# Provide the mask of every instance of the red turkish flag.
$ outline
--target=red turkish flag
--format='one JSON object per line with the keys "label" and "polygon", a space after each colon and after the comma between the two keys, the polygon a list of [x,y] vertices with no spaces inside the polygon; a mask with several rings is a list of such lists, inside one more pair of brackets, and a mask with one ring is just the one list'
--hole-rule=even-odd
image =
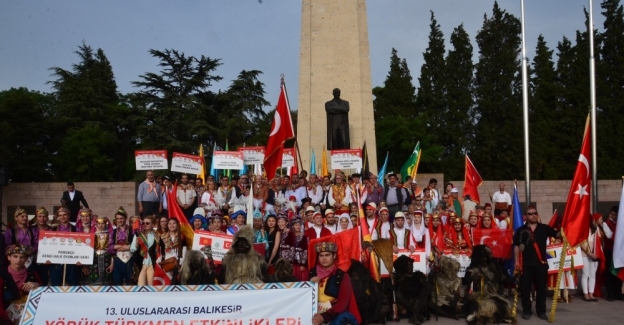
{"label": "red turkish flag", "polygon": [[463,194],[464,196],[469,195],[471,200],[477,203],[480,203],[480,199],[479,194],[477,188],[481,185],[483,181],[481,177],[471,161],[467,155],[465,157],[465,176]]}
{"label": "red turkish flag", "polygon": [[475,228],[473,233],[474,245],[487,245],[492,251],[493,257],[507,259],[511,250],[513,233],[513,229],[500,229],[496,227],[490,229],[480,228]]}
{"label": "red turkish flag", "polygon": [[359,239],[359,231],[356,227],[351,229],[346,230],[331,236],[313,239],[308,243],[308,265],[309,269],[315,267],[317,254],[316,249],[316,244],[324,242],[334,242],[337,246],[338,251],[337,256],[336,264],[338,268],[346,272],[349,268],[351,264],[351,259],[359,260],[361,255],[361,251]]}
{"label": "red turkish flag", "polygon": [[281,168],[282,164],[282,157],[285,141],[295,138],[293,125],[290,113],[289,105],[285,85],[282,81],[281,90],[272,125],[270,134],[267,143],[264,161],[264,167],[267,174],[267,180],[273,180],[277,168]]}
{"label": "red turkish flag", "polygon": [[591,187],[590,149],[591,147],[589,118],[588,116],[586,123],[583,141],[574,176],[568,196],[562,223],[562,232],[565,238],[571,247],[576,247],[587,239],[589,231],[590,213]]}

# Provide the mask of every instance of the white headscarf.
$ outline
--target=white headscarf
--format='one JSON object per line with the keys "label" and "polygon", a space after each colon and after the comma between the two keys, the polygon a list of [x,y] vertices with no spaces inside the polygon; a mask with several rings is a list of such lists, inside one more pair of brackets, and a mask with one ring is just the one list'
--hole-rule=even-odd
{"label": "white headscarf", "polygon": [[342,229],[340,222],[343,218],[346,218],[348,221],[348,225],[346,230],[352,229],[353,227],[349,214],[345,213],[342,213],[339,217],[338,221],[338,225],[336,233],[339,233],[345,230],[346,229]]}

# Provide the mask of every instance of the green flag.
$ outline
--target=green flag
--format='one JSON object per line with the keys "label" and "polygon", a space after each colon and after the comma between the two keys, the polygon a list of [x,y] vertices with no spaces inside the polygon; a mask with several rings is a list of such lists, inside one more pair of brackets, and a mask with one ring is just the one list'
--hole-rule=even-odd
{"label": "green flag", "polygon": [[413,152],[407,160],[403,165],[400,172],[404,183],[409,175],[413,178],[416,176],[417,169],[421,154],[420,143],[418,142],[415,147]]}

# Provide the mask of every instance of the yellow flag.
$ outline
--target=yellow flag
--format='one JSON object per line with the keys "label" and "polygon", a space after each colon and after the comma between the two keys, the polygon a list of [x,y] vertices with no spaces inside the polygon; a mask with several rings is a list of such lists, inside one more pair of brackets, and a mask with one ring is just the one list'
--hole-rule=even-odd
{"label": "yellow flag", "polygon": [[322,163],[321,171],[321,175],[318,175],[322,178],[327,175],[329,174],[327,158],[327,154],[325,146],[323,146]]}
{"label": "yellow flag", "polygon": [[205,176],[205,161],[204,157],[203,144],[200,144],[199,149],[199,155],[201,158],[201,169],[199,174],[197,174],[197,177],[202,179],[203,183],[205,184],[206,181]]}

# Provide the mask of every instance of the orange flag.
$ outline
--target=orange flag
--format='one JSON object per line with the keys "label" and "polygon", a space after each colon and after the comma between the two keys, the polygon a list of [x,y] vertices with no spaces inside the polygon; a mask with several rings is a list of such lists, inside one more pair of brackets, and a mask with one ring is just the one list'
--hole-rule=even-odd
{"label": "orange flag", "polygon": [[465,157],[465,176],[463,194],[465,196],[470,195],[471,200],[477,203],[480,203],[480,199],[479,194],[477,189],[483,182],[481,177],[471,161],[467,155]]}
{"label": "orange flag", "polygon": [[185,236],[186,240],[186,246],[190,248],[193,243],[194,232],[189,222],[186,218],[180,207],[177,202],[176,196],[177,190],[177,180],[171,191],[164,189],[167,196],[168,210],[169,218],[173,218],[177,219],[180,225],[180,232]]}
{"label": "orange flag", "polygon": [[562,226],[562,234],[571,247],[575,247],[586,240],[589,232],[591,191],[591,185],[590,150],[591,146],[590,135],[589,115],[586,121],[586,123],[583,141],[575,172],[567,200],[567,202],[563,217]]}

